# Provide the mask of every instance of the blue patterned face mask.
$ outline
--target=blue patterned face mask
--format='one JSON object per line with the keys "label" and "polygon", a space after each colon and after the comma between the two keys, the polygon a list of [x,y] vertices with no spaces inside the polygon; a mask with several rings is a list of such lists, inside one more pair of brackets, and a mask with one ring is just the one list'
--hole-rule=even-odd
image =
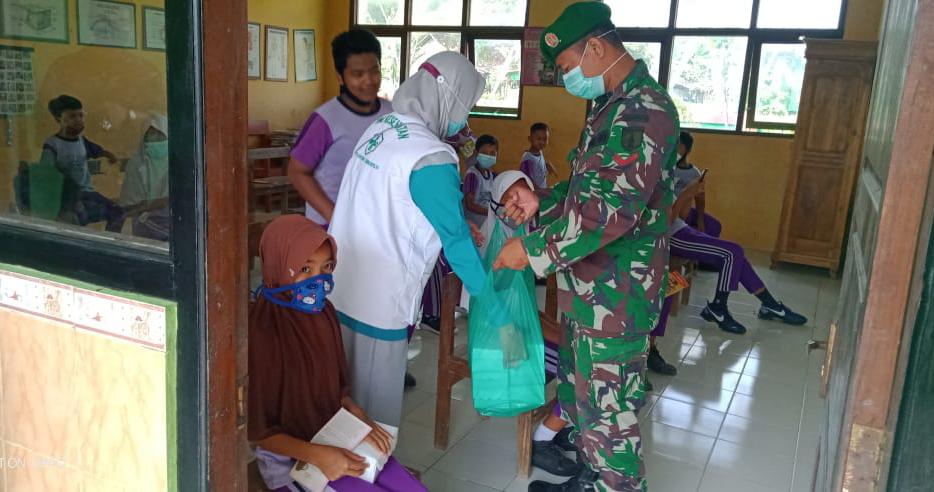
{"label": "blue patterned face mask", "polygon": [[[261,288],[262,294],[266,299],[275,304],[307,313],[314,314],[322,312],[325,307],[326,296],[333,291],[334,282],[332,274],[320,274],[299,282],[275,288]],[[288,302],[276,297],[276,294],[291,291],[291,297]]]}

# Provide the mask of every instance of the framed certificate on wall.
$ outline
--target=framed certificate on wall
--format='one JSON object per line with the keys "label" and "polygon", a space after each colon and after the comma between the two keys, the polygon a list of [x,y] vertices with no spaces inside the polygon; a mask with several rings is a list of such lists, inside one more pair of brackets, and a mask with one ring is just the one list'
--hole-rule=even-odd
{"label": "framed certificate on wall", "polygon": [[288,81],[289,34],[289,29],[266,25],[265,30],[265,80],[272,81],[279,81],[284,82]]}
{"label": "framed certificate on wall", "polygon": [[315,30],[301,30],[295,29],[294,34],[295,68],[296,82],[304,82],[317,80],[316,62]]}
{"label": "framed certificate on wall", "polygon": [[137,48],[136,21],[136,4],[119,2],[107,0],[78,0],[77,6],[78,30],[78,44],[127,48]]}
{"label": "framed certificate on wall", "polygon": [[67,0],[0,0],[0,37],[18,39],[69,43],[68,15]]}
{"label": "framed certificate on wall", "polygon": [[166,49],[165,26],[165,13],[163,9],[148,7],[143,7],[143,48],[149,50],[154,50],[163,51]]}
{"label": "framed certificate on wall", "polygon": [[248,35],[248,55],[247,59],[248,79],[258,79],[261,77],[260,24],[256,23],[248,23],[247,27]]}

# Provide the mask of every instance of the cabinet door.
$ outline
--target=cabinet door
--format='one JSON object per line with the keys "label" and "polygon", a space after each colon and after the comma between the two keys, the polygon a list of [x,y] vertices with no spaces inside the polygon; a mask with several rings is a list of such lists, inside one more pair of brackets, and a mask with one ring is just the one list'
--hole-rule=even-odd
{"label": "cabinet door", "polygon": [[863,62],[815,59],[809,60],[802,97],[802,109],[796,133],[794,166],[786,195],[781,242],[778,249],[778,260],[798,262],[828,268],[835,272],[838,266],[843,234],[857,167],[870,91],[872,63]]}

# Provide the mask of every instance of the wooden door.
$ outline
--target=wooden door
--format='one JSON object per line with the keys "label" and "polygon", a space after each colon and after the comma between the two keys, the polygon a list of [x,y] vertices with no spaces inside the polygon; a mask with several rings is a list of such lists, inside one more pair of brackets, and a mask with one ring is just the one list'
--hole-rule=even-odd
{"label": "wooden door", "polygon": [[868,110],[876,51],[876,43],[809,39],[806,52],[807,64],[795,139],[794,160],[785,197],[779,239],[773,259],[828,268],[834,276],[837,272],[845,231],[847,214],[850,208],[854,180],[858,173],[866,115]]}
{"label": "wooden door", "polygon": [[901,386],[896,377],[902,328],[913,306],[908,301],[917,260],[920,230],[926,230],[924,208],[934,146],[934,82],[925,69],[934,63],[934,0],[894,0],[889,3],[873,93],[862,164],[859,171],[852,216],[849,224],[848,249],[839,304],[831,332],[823,373],[823,393],[828,397],[828,410],[822,437],[814,491],[856,491],[883,490],[880,480],[885,471],[886,430],[899,407],[892,402],[893,388]]}

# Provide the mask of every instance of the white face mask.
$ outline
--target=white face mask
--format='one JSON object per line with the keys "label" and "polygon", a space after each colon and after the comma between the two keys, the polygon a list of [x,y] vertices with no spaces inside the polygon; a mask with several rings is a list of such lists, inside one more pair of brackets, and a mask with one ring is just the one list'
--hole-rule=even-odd
{"label": "white face mask", "polygon": [[681,153],[677,153],[677,161],[680,162],[683,158],[684,157]]}

